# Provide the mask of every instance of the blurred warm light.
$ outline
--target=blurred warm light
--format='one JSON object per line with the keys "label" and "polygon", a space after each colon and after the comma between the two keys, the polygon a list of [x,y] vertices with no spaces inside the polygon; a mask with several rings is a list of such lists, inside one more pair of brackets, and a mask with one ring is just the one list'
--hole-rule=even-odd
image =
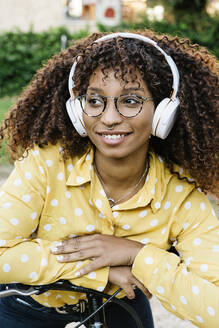
{"label": "blurred warm light", "polygon": [[207,8],[207,12],[211,15],[218,14],[219,12],[219,1],[217,0],[211,0],[209,3],[208,7]]}
{"label": "blurred warm light", "polygon": [[67,6],[68,10],[68,14],[73,17],[78,17],[78,18],[82,16],[82,0],[62,0],[64,5]]}
{"label": "blurred warm light", "polygon": [[161,21],[163,19],[164,15],[164,7],[162,5],[158,5],[152,8],[147,8],[146,13],[147,15],[149,20],[154,21],[154,20]]}

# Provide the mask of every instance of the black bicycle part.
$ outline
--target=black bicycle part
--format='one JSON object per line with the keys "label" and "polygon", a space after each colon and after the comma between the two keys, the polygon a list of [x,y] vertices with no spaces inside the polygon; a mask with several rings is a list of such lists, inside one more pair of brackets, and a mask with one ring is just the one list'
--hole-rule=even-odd
{"label": "black bicycle part", "polygon": [[[60,280],[50,284],[41,285],[37,286],[31,286],[38,292],[35,294],[39,295],[49,290],[61,290],[78,292],[83,293],[90,295],[95,298],[101,299],[105,298],[107,300],[103,304],[98,307],[96,305],[100,303],[96,301],[95,307],[97,307],[90,315],[76,327],[80,327],[81,325],[89,320],[97,314],[101,310],[106,306],[109,301],[111,301],[125,309],[132,317],[136,324],[136,328],[144,328],[140,319],[138,315],[134,309],[128,304],[124,301],[120,299],[114,298],[121,290],[121,288],[116,291],[113,295],[110,295],[88,288],[71,284],[68,280]],[[15,288],[19,290],[27,290],[31,287],[29,285],[19,284],[15,283]],[[91,325],[90,327],[96,327]],[[96,318],[99,320],[99,317]]]}

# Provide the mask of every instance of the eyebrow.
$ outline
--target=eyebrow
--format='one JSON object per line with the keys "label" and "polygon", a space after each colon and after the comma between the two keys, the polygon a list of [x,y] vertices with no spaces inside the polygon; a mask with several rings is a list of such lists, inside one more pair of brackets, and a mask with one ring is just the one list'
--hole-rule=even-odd
{"label": "eyebrow", "polygon": [[[139,88],[132,87],[128,88],[124,88],[123,91],[127,92],[128,91],[140,91],[144,92],[146,91],[142,88]],[[103,90],[99,88],[89,87],[88,86],[88,90],[91,91],[99,92],[103,92]]]}

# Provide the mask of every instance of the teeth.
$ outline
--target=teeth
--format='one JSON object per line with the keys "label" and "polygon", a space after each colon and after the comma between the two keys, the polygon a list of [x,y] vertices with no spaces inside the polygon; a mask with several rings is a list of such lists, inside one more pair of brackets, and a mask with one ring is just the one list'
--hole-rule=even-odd
{"label": "teeth", "polygon": [[103,134],[104,138],[109,139],[117,139],[124,138],[125,135],[104,135]]}

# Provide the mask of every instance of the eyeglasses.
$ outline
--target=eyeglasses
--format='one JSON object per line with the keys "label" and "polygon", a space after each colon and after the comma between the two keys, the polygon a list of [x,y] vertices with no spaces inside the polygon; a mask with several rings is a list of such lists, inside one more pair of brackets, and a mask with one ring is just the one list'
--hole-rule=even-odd
{"label": "eyeglasses", "polygon": [[129,118],[137,116],[142,110],[143,104],[146,101],[153,100],[153,97],[143,97],[136,95],[129,94],[125,95],[121,95],[118,97],[114,97],[110,96],[106,97],[101,95],[95,94],[85,94],[74,98],[79,100],[82,109],[85,114],[91,117],[97,117],[101,115],[105,111],[107,103],[108,98],[114,99],[114,102],[116,109],[121,116]]}

